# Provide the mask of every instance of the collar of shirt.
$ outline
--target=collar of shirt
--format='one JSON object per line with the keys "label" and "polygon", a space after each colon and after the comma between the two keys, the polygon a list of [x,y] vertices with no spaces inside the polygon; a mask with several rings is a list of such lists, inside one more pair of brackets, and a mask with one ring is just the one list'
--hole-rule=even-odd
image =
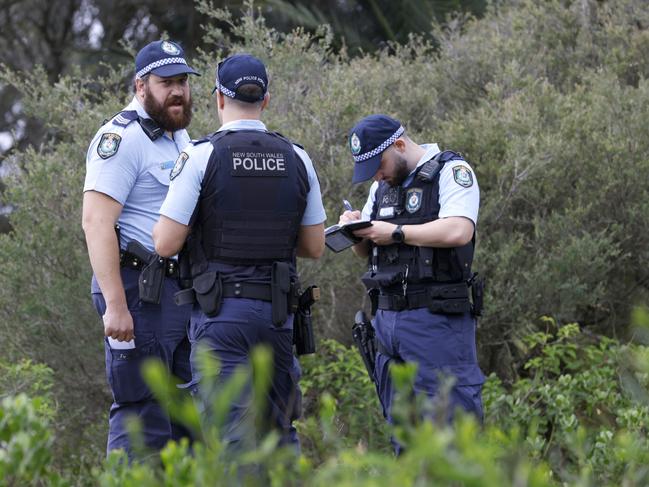
{"label": "collar of shirt", "polygon": [[218,132],[228,130],[254,130],[267,131],[265,124],[259,120],[245,119],[243,120],[235,120],[227,123],[221,126],[218,130]]}
{"label": "collar of shirt", "polygon": [[418,162],[416,166],[403,183],[402,186],[406,186],[411,182],[413,178],[413,174],[416,170],[420,166],[431,159],[440,152],[438,144],[435,143],[431,144],[422,144],[421,147],[425,149],[425,152]]}

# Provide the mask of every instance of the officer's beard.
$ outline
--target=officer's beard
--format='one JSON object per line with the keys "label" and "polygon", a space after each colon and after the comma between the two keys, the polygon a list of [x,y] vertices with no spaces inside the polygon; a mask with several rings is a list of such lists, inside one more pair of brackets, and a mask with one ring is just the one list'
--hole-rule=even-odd
{"label": "officer's beard", "polygon": [[387,179],[388,184],[393,187],[400,186],[404,182],[411,172],[408,167],[407,160],[399,156],[396,156],[394,167],[394,174],[391,178]]}
{"label": "officer's beard", "polygon": [[[186,128],[190,124],[192,116],[192,102],[191,93],[188,100],[177,96],[169,97],[161,104],[150,94],[149,90],[145,88],[144,107],[147,113],[163,130],[171,132]],[[176,105],[182,105],[184,110],[178,115],[172,115],[169,109]]]}

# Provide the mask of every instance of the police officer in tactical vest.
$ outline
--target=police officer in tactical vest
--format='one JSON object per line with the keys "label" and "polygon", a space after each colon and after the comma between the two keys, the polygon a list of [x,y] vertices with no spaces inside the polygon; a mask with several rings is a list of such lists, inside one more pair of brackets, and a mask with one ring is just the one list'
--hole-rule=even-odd
{"label": "police officer in tactical vest", "polygon": [[[281,135],[267,130],[259,118],[269,102],[268,81],[265,67],[259,59],[247,54],[229,56],[217,66],[215,100],[221,126],[218,131],[191,144],[179,157],[171,174],[170,191],[160,211],[161,216],[154,230],[155,251],[164,256],[175,255],[186,240],[191,268],[192,287],[178,295],[179,302],[195,302],[189,333],[191,344],[193,381],[200,388],[211,386],[203,383],[195,362],[195,350],[199,342],[213,352],[220,362],[219,381],[228,379],[237,367],[248,362],[251,348],[261,343],[272,347],[274,367],[271,386],[267,399],[269,426],[278,430],[284,443],[297,445],[298,439],[292,423],[299,415],[301,397],[298,384],[300,368],[292,353],[293,319],[299,285],[295,257],[320,258],[324,248],[324,221],[326,217],[313,164],[304,150]],[[247,396],[233,402],[223,436],[227,443],[237,443],[247,438],[251,427],[245,420],[250,401]]]}
{"label": "police officer in tactical vest", "polygon": [[349,145],[355,162],[353,184],[374,178],[367,202],[362,211],[345,211],[340,217],[340,223],[361,219],[372,220],[372,226],[353,232],[362,240],[353,247],[355,254],[368,258],[368,270],[362,278],[370,294],[375,314],[373,322],[378,346],[373,372],[384,414],[390,422],[393,396],[389,365],[394,362],[415,362],[418,366],[414,387],[416,392],[435,398],[445,375],[455,381],[450,393],[449,418],[457,406],[482,417],[481,390],[484,379],[477,362],[475,336],[475,315],[479,313],[480,302],[469,300],[469,285],[473,283],[471,268],[474,250],[474,239],[479,203],[479,191],[474,172],[458,153],[439,150],[437,144],[418,145],[407,136],[401,123],[385,115],[371,115],[361,120],[350,132]]}

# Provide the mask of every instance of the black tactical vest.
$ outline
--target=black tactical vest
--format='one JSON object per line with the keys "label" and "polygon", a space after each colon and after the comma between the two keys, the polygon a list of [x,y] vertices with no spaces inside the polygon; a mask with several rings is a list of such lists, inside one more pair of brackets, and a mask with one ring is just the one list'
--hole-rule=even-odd
{"label": "black tactical vest", "polygon": [[[363,280],[368,288],[379,288],[384,294],[403,293],[405,283],[408,293],[416,292],[430,285],[438,283],[459,283],[470,279],[474,248],[474,240],[463,246],[455,248],[436,248],[411,246],[404,243],[381,246],[372,245],[370,250],[369,271],[363,276]],[[461,156],[451,151],[444,151],[419,167],[412,180],[407,186],[391,187],[386,182],[380,182],[377,191],[371,219],[387,221],[399,225],[421,224],[439,219],[439,174],[444,164],[454,160],[464,160]]]}
{"label": "black tactical vest", "polygon": [[305,165],[295,152],[292,143],[279,134],[254,130],[240,130],[217,133],[210,138],[213,149],[205,171],[197,211],[194,216],[192,238],[203,254],[198,260],[195,254],[192,259],[193,274],[200,272],[201,264],[208,262],[217,262],[236,265],[267,265],[279,261],[295,263],[297,239],[309,189],[308,177]]}

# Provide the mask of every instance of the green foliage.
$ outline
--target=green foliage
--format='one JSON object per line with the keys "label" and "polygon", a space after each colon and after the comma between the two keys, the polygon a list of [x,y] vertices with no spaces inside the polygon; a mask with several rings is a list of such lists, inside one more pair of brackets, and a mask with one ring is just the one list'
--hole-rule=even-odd
{"label": "green foliage", "polygon": [[[218,124],[209,95],[215,61],[230,52],[248,51],[264,59],[270,72],[272,100],[264,119],[270,127],[305,145],[318,171],[329,222],[336,222],[343,196],[360,208],[365,200],[367,188],[351,186],[351,160],[347,146],[347,131],[360,116],[383,111],[403,121],[414,140],[461,151],[474,166],[482,195],[475,268],[487,277],[486,313],[479,326],[480,363],[504,382],[487,388],[499,423],[519,422],[535,456],[546,459],[558,479],[579,482],[642,479],[643,440],[634,424],[645,424],[644,406],[634,406],[615,375],[621,373],[626,387],[642,398],[642,377],[613,365],[622,351],[601,338],[592,343],[557,334],[565,323],[618,338],[628,338],[627,318],[634,303],[647,301],[648,269],[640,264],[649,260],[649,199],[645,182],[649,175],[649,139],[645,134],[649,114],[648,11],[643,0],[594,1],[495,1],[482,19],[457,19],[435,34],[438,47],[412,36],[406,44],[358,57],[334,51],[332,30],[323,28],[310,35],[299,29],[284,35],[272,29],[253,11],[242,18],[209,9],[214,25],[207,26],[206,50],[190,61],[206,75],[192,81],[196,112],[189,132],[195,137],[213,131]],[[0,82],[20,89],[27,114],[42,120],[47,135],[43,145],[16,152],[7,161],[13,168],[2,203],[11,206],[12,233],[0,237],[0,332],[7,361],[25,358],[52,368],[56,380],[51,394],[58,407],[56,458],[82,471],[101,457],[105,438],[105,412],[109,399],[103,373],[101,325],[87,295],[90,270],[79,222],[85,151],[101,121],[125,106],[132,67],[130,62],[98,80],[75,71],[51,84],[43,70],[20,74],[2,69]],[[360,377],[345,384],[339,379],[359,372],[359,362],[325,344],[326,354],[346,365],[304,361],[308,411],[327,411],[319,427],[332,427],[325,441],[335,441],[334,431],[344,431],[341,447],[368,449],[367,455],[386,447],[374,429],[363,432],[363,419],[379,426],[371,386]],[[365,265],[348,252],[301,264],[301,280],[320,284],[324,294],[315,316],[320,336],[348,343],[353,312],[367,304],[358,278]],[[317,423],[306,421],[305,444],[317,445]],[[316,469],[330,460],[314,445]],[[601,367],[589,370],[585,349]],[[547,327],[532,343],[522,338]],[[615,455],[595,455],[597,444]],[[538,320],[543,314],[553,318],[556,326]],[[597,433],[579,433],[593,422]],[[368,459],[350,452],[350,462]],[[332,390],[328,400],[317,399],[325,390]]]}
{"label": "green foliage", "polygon": [[52,391],[54,381],[53,376],[53,372],[50,368],[43,364],[37,364],[27,360],[23,360],[15,364],[9,364],[0,362],[0,398],[24,394],[29,397],[39,397],[39,408],[38,413],[51,419],[56,414],[56,407],[53,396]]}
{"label": "green foliage", "polygon": [[[319,342],[316,355],[304,356],[301,360],[303,375],[300,383],[303,394],[303,419],[298,426],[303,447],[316,462],[323,461],[334,439],[342,442],[341,446],[383,451],[387,451],[389,435],[376,394],[374,384],[370,379],[357,349],[349,348],[334,340],[329,339]],[[326,390],[325,401],[332,401],[332,417],[327,419],[334,425],[337,434],[327,437],[322,435],[319,418],[323,407],[323,394]]]}
{"label": "green foliage", "polygon": [[643,461],[649,448],[646,433],[649,427],[649,402],[640,402],[628,387],[629,381],[625,376],[634,379],[645,392],[649,383],[649,376],[630,362],[627,357],[640,354],[646,356],[648,351],[645,347],[619,344],[615,341],[582,333],[576,324],[566,325],[558,328],[553,320],[547,319],[549,331],[531,334],[524,341],[531,357],[524,366],[528,375],[515,383],[511,391],[507,392],[499,379],[492,375],[485,386],[484,398],[487,415],[486,422],[499,425],[505,431],[520,430],[526,434],[525,443],[532,457],[546,459],[559,480],[572,483],[580,479],[599,485],[621,485],[623,479],[633,479],[640,484],[649,481],[649,472],[639,468],[639,464],[629,467],[628,460]]}
{"label": "green foliage", "polygon": [[53,442],[53,438],[48,421],[39,412],[45,409],[42,398],[36,397],[31,399],[22,393],[14,397],[5,397],[0,403],[0,483],[4,486],[35,485],[67,485],[51,469],[51,449]]}

